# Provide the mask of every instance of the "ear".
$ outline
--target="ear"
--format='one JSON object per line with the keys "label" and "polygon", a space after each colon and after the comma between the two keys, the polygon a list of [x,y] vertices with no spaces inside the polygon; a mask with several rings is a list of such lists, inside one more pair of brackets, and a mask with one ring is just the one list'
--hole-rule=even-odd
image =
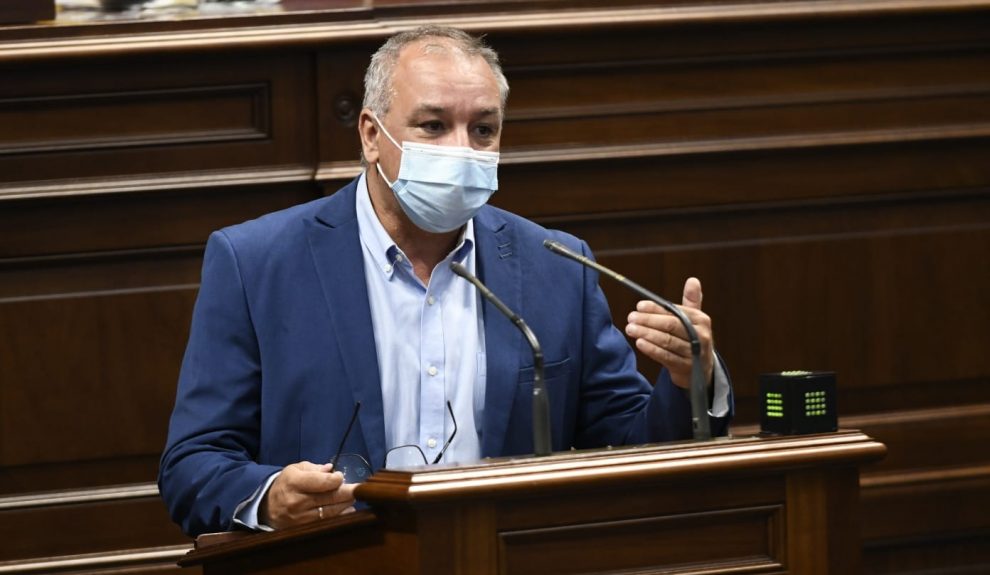
{"label": "ear", "polygon": [[369,164],[378,162],[379,157],[379,150],[378,146],[380,131],[378,124],[375,121],[370,110],[365,107],[360,113],[358,123],[358,129],[364,157]]}

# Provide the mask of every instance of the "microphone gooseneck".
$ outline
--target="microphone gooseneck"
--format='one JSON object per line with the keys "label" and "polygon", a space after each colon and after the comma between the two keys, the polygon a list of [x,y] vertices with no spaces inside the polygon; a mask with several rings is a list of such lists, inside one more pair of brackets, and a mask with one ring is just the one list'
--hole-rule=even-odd
{"label": "microphone gooseneck", "polygon": [[707,409],[707,394],[701,362],[701,344],[697,333],[692,323],[680,309],[674,304],[614,271],[581,254],[575,253],[558,242],[548,239],[543,242],[544,247],[554,253],[576,261],[613,279],[647,299],[656,303],[676,317],[683,325],[688,335],[691,347],[692,363],[690,384],[693,436],[695,440],[709,440],[711,436],[710,424]]}
{"label": "microphone gooseneck", "polygon": [[476,287],[484,298],[491,303],[520,330],[532,349],[534,365],[533,400],[533,431],[534,453],[538,456],[550,455],[551,451],[551,436],[549,402],[544,377],[544,365],[542,349],[535,335],[523,319],[510,309],[485,285],[458,262],[451,262],[450,267],[454,273],[468,281]]}

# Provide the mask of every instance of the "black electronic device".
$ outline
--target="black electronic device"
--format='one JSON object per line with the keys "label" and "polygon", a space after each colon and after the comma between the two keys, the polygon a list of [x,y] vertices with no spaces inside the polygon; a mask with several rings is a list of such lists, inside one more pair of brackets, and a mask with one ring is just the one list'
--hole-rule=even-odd
{"label": "black electronic device", "polygon": [[760,374],[759,379],[759,393],[761,408],[761,432],[788,435],[831,432],[837,430],[836,389],[835,372],[784,371],[777,373]]}

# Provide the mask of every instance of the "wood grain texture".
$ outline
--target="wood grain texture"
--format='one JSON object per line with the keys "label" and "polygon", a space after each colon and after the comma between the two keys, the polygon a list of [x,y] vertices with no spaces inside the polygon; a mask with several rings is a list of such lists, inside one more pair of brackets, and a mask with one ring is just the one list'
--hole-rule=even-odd
{"label": "wood grain texture", "polygon": [[[182,565],[201,565],[207,575],[234,573],[270,573],[347,572],[345,567],[362,561],[362,572],[445,573],[661,573],[706,574],[838,572],[857,566],[858,532],[849,529],[858,517],[856,466],[883,455],[884,447],[854,430],[834,434],[796,438],[725,439],[715,442],[564,453],[546,457],[492,459],[474,464],[384,471],[357,488],[357,498],[372,502],[377,522],[368,511],[276,532],[233,538],[210,536],[198,538],[197,550],[182,561]],[[603,477],[622,487],[601,498]]]}
{"label": "wood grain texture", "polygon": [[[0,28],[0,471],[0,494],[8,496],[153,481],[195,294],[203,245],[210,231],[333,192],[361,171],[354,127],[368,55],[388,35],[427,20],[482,32],[499,51],[512,87],[504,134],[501,183],[492,203],[586,239],[600,261],[677,301],[686,277],[701,277],[719,349],[733,376],[740,433],[755,429],[757,378],[761,372],[802,367],[837,370],[842,425],[866,430],[889,445],[889,456],[862,476],[864,573],[953,570],[975,573],[989,564],[987,505],[990,380],[990,276],[984,263],[990,250],[990,5],[986,0],[797,0],[781,2],[553,1],[478,0],[466,3],[393,0],[316,6],[313,0],[284,0],[281,13],[233,15],[229,18],[147,18]],[[760,488],[739,477],[731,490],[754,508],[773,504],[786,489],[782,479]],[[494,516],[446,517],[468,529],[493,520],[506,529],[529,530],[520,507],[507,506]],[[607,282],[602,286],[619,326],[636,299]],[[657,496],[649,509],[691,514],[699,510],[675,497]],[[565,522],[595,520],[563,507],[546,506],[543,515]],[[121,549],[172,544],[147,538],[118,544]],[[156,511],[156,525],[134,533],[165,533],[168,520]],[[86,553],[86,549],[51,546],[49,556]],[[429,573],[430,558],[418,557],[414,568]],[[641,360],[643,374],[656,376],[657,366]],[[438,559],[463,565],[464,556]]]}
{"label": "wood grain texture", "polygon": [[[780,507],[738,508],[727,511],[699,513],[683,516],[622,520],[595,524],[504,532],[500,534],[500,554],[507,573],[571,573],[576,563],[589,573],[601,573],[665,565],[670,572],[688,571],[703,563],[718,564],[730,569],[734,563],[742,573],[778,573],[783,566],[780,548],[772,544],[782,539],[783,520]],[[646,536],[664,544],[644,547],[640,538]],[[717,547],[701,543],[719,541]],[[560,557],[568,557],[568,563],[561,562]]]}

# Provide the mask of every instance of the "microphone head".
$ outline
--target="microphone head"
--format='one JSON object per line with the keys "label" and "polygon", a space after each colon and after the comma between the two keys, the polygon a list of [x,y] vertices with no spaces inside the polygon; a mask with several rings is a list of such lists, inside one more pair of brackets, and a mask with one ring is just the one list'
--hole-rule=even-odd
{"label": "microphone head", "polygon": [[450,262],[450,269],[456,274],[464,278],[468,278],[469,273],[466,269],[461,263],[454,261]]}

